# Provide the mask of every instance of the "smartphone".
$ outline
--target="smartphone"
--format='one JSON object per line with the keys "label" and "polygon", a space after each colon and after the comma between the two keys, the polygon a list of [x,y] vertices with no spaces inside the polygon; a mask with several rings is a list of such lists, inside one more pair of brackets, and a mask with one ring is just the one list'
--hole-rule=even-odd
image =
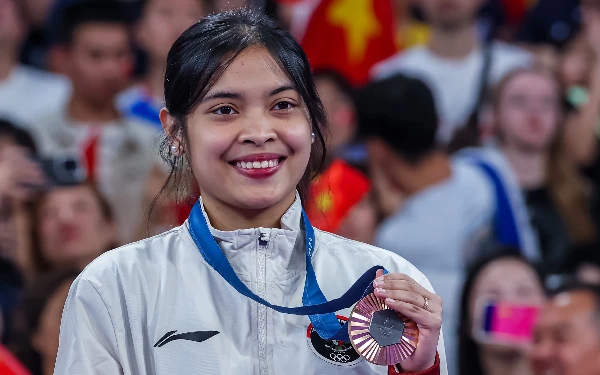
{"label": "smartphone", "polygon": [[507,344],[527,344],[531,342],[533,334],[533,330],[539,313],[539,306],[516,304],[504,301],[487,300],[481,304],[482,313],[480,321],[475,323],[474,331],[475,338],[479,341],[484,343]]}

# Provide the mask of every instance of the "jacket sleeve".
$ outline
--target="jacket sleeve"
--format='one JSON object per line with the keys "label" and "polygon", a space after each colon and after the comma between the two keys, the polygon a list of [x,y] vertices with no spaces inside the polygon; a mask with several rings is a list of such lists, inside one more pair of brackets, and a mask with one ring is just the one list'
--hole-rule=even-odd
{"label": "jacket sleeve", "polygon": [[430,368],[422,372],[418,373],[408,373],[402,372],[400,367],[398,366],[389,366],[388,373],[388,375],[404,374],[409,375],[440,375],[440,359],[438,354],[436,354],[436,357],[434,365]]}
{"label": "jacket sleeve", "polygon": [[54,373],[58,375],[103,375],[124,374],[118,359],[118,351],[115,333],[109,310],[100,294],[93,284],[80,277],[72,284],[63,312],[60,333],[59,348]]}

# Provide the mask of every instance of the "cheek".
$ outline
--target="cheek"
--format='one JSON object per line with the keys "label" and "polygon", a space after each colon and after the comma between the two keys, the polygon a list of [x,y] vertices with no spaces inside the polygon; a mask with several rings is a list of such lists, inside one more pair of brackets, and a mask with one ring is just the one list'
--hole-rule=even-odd
{"label": "cheek", "polygon": [[57,230],[56,220],[42,220],[39,229],[40,241],[44,242],[54,240],[52,239],[56,236]]}

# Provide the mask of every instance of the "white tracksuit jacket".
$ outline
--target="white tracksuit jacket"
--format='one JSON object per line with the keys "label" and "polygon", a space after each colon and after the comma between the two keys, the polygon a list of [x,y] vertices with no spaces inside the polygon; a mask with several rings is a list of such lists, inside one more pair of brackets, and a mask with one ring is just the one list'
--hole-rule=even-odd
{"label": "white tracksuit jacket", "polygon": [[[372,365],[358,357],[351,347],[320,339],[311,329],[309,317],[280,313],[257,303],[240,294],[204,261],[190,235],[187,223],[161,235],[110,251],[92,262],[73,283],[63,313],[55,375],[125,374],[129,375],[266,374],[387,374],[387,367]],[[294,245],[300,232],[301,206],[298,198],[281,219],[282,229],[248,229],[226,232],[210,228],[215,239],[226,255],[240,279],[256,294],[274,304],[285,306],[300,306],[306,271],[304,249]],[[316,246],[313,263],[319,285],[328,300],[339,297],[369,268],[381,264],[390,272],[407,274],[428,289],[433,290],[426,277],[407,261],[391,252],[315,230]],[[439,347],[441,374],[447,375],[443,341],[441,337]],[[348,317],[350,308],[336,313],[341,321]],[[259,237],[268,240],[266,246],[259,245]]]}

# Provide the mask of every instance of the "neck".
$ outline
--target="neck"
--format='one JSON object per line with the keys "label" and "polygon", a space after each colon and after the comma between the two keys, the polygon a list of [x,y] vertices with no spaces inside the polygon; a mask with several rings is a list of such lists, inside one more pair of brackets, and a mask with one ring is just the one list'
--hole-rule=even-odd
{"label": "neck", "polygon": [[393,168],[394,174],[392,178],[404,195],[409,196],[413,195],[431,186],[439,183],[447,179],[451,176],[451,169],[449,160],[447,155],[440,151],[436,151],[416,164],[409,164],[404,162],[396,167]]}
{"label": "neck", "polygon": [[476,27],[474,23],[470,23],[463,26],[450,30],[438,28],[434,28],[432,31],[431,38],[429,44],[429,49],[435,54],[447,59],[459,59],[467,57],[471,53],[481,44],[478,39]]}
{"label": "neck", "polygon": [[164,82],[164,77],[166,66],[164,61],[155,59],[151,65],[143,83],[150,93],[151,97],[158,101],[163,102]]}
{"label": "neck", "polygon": [[12,48],[6,48],[0,47],[0,81],[5,79],[8,77],[12,70],[17,64],[16,62],[17,60],[16,52],[14,52]]}
{"label": "neck", "polygon": [[549,159],[549,155],[544,152],[528,152],[520,150],[514,147],[503,146],[503,151],[516,175],[521,187],[525,189],[533,189],[541,187],[545,185],[547,178],[547,170]]}
{"label": "neck", "polygon": [[67,109],[69,117],[78,122],[102,124],[103,123],[114,121],[120,118],[120,114],[113,103],[111,102],[101,105],[95,105],[81,98],[82,97],[74,93],[69,103]]}
{"label": "neck", "polygon": [[223,231],[232,231],[240,229],[259,228],[281,228],[281,218],[294,202],[295,198],[295,192],[273,206],[263,209],[247,209],[232,206],[225,202],[206,194],[202,194],[202,202],[211,224],[213,228]]}
{"label": "neck", "polygon": [[488,353],[483,352],[481,355],[482,364],[485,374],[490,375],[504,375],[508,374],[515,375],[531,375],[531,371],[526,357],[517,352],[513,352],[504,354]]}

